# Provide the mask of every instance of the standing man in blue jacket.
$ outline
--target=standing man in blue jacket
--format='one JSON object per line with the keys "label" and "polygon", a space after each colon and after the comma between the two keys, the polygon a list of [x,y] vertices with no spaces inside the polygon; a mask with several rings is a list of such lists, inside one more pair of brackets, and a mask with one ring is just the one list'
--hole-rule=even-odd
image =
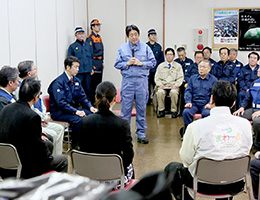
{"label": "standing man in blue jacket", "polygon": [[126,26],[126,35],[129,41],[121,46],[118,51],[116,60],[115,67],[120,70],[123,78],[122,82],[121,95],[122,107],[121,112],[121,116],[127,120],[128,120],[130,126],[131,115],[134,99],[137,113],[136,118],[138,143],[146,144],[150,141],[146,138],[145,131],[147,129],[146,118],[146,106],[148,98],[148,77],[150,69],[156,67],[156,60],[154,56],[152,51],[149,46],[139,40],[140,32],[137,26],[133,25]]}
{"label": "standing man in blue jacket", "polygon": [[75,148],[77,145],[77,137],[76,132],[82,118],[92,113],[96,113],[96,109],[92,105],[88,99],[81,85],[80,80],[76,76],[79,70],[80,61],[75,57],[71,56],[66,58],[64,62],[65,72],[55,79],[49,86],[48,91],[50,98],[50,107],[51,119],[59,121],[65,121],[71,124],[70,126],[72,129],[72,143]]}
{"label": "standing man in blue jacket", "polygon": [[237,75],[236,64],[229,60],[229,57],[230,51],[227,47],[223,47],[219,49],[219,55],[221,60],[218,63],[221,68],[221,74],[220,72],[219,77],[215,77],[218,78],[220,80],[225,80],[230,82],[231,83],[235,84],[236,76]]}
{"label": "standing man in blue jacket", "polygon": [[90,98],[90,94],[91,74],[92,76],[94,72],[93,63],[93,52],[92,45],[84,41],[85,37],[85,32],[83,28],[81,27],[76,27],[75,29],[75,33],[76,41],[69,46],[68,51],[68,56],[73,56],[77,57],[80,61],[79,71],[77,75],[77,76],[81,81],[82,86],[88,98]]}
{"label": "standing man in blue jacket", "polygon": [[90,24],[91,32],[87,37],[86,40],[86,42],[93,46],[93,59],[94,73],[91,77],[91,89],[90,100],[92,104],[95,102],[95,91],[98,84],[102,82],[102,77],[104,65],[104,48],[101,36],[97,33],[99,33],[101,29],[101,24],[98,19],[93,19]]}
{"label": "standing man in blue jacket", "polygon": [[149,96],[148,103],[149,105],[152,101],[151,95],[153,92],[155,85],[154,77],[158,66],[159,66],[160,63],[164,62],[164,57],[161,45],[160,44],[156,42],[157,33],[156,33],[155,29],[150,29],[148,32],[148,34],[149,42],[146,43],[151,49],[152,50],[154,55],[157,62],[156,67],[151,69],[150,68],[150,73],[148,79],[148,84]]}

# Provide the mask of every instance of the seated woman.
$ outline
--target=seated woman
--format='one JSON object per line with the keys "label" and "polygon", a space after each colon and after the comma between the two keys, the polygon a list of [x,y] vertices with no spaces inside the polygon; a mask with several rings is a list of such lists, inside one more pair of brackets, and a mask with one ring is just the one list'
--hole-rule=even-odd
{"label": "seated woman", "polygon": [[115,86],[110,82],[106,81],[99,84],[96,89],[96,105],[99,111],[82,119],[81,126],[79,130],[79,146],[81,151],[92,153],[109,154],[116,154],[120,155],[123,161],[124,168],[125,174],[125,186],[129,183],[133,175],[133,171],[132,162],[134,154],[133,150],[132,139],[130,131],[130,127],[127,121],[116,115],[111,111],[116,101],[116,90]]}

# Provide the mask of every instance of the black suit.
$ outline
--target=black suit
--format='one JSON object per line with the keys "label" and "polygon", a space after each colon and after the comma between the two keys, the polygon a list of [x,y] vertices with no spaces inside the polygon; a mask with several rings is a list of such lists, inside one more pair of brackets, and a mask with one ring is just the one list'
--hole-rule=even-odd
{"label": "black suit", "polygon": [[[45,145],[41,138],[42,133],[41,124],[41,119],[39,115],[31,109],[28,103],[19,100],[16,102],[11,104],[4,107],[0,114],[0,142],[13,144],[16,148],[18,152],[22,165],[22,178],[28,178],[39,175],[43,173],[53,169],[50,165],[55,160],[54,159],[50,152]],[[59,171],[59,169],[56,170]]]}
{"label": "black suit", "polygon": [[125,174],[127,174],[127,168],[131,164],[134,155],[132,142],[132,138],[130,132],[130,128],[128,122],[120,117],[115,115],[110,111],[104,111],[102,112],[98,111],[97,113],[88,116],[82,119],[82,123],[80,129],[80,139],[79,144],[81,152],[82,151],[93,153],[97,153],[108,154],[113,153],[117,154],[121,156],[124,164]]}

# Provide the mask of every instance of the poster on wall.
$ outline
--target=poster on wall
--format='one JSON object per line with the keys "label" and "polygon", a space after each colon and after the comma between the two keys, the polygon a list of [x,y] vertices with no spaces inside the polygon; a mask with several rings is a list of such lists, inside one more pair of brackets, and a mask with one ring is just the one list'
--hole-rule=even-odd
{"label": "poster on wall", "polygon": [[218,49],[225,46],[225,47],[232,48],[237,48],[238,46],[238,18],[239,10],[237,9],[213,9],[213,41],[213,49]]}
{"label": "poster on wall", "polygon": [[239,9],[239,47],[238,49],[242,51],[259,51],[260,49],[260,8],[256,9]]}

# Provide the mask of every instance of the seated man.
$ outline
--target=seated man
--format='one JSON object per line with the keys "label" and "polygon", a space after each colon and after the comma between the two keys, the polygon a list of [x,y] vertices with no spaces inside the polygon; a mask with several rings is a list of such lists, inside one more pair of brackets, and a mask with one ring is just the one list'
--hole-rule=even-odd
{"label": "seated man", "polygon": [[214,76],[209,73],[211,69],[211,65],[210,61],[206,60],[201,60],[198,66],[199,74],[195,75],[192,76],[189,81],[184,95],[185,101],[185,108],[183,112],[184,125],[184,129],[183,133],[184,133],[186,128],[193,120],[193,115],[199,112],[202,114],[202,117],[207,117],[210,113],[210,100],[211,90],[214,84],[217,80]]}
{"label": "seated man", "polygon": [[76,131],[80,122],[82,118],[92,113],[96,113],[96,109],[92,105],[88,99],[81,85],[80,80],[76,76],[79,70],[79,66],[80,62],[76,57],[70,56],[65,59],[64,64],[65,68],[65,72],[54,80],[50,85],[48,89],[48,92],[50,96],[50,109],[51,117],[53,120],[70,122],[72,130],[72,138],[73,146],[77,146],[77,138]]}
{"label": "seated man", "polygon": [[236,49],[232,49],[234,48],[230,49],[229,60],[235,64],[236,65],[237,75],[236,77],[238,78],[240,73],[240,71],[243,67],[243,64],[239,61],[237,60],[238,50]]}
{"label": "seated man", "polygon": [[257,64],[259,60],[259,54],[256,52],[250,52],[248,56],[249,64],[246,65],[241,69],[240,74],[238,78],[238,82],[240,90],[238,94],[238,97],[239,107],[241,107],[241,103],[244,98],[245,98],[246,92],[248,92],[251,87],[252,87],[255,80],[258,79],[257,72],[259,68],[259,65]]}
{"label": "seated man", "polygon": [[[164,170],[175,174],[171,188],[176,200],[182,199],[182,183],[189,187],[192,187],[193,183],[193,179],[197,162],[200,158],[205,157],[210,159],[219,160],[238,158],[249,154],[252,143],[252,136],[250,123],[247,120],[231,115],[230,108],[235,105],[235,101],[237,96],[235,86],[227,81],[218,81],[213,85],[210,105],[212,109],[210,111],[210,116],[193,122],[187,128],[179,154],[183,164],[175,162],[169,164]],[[244,182],[238,182],[238,183],[221,186],[217,185],[210,185],[202,183],[199,183],[198,188],[198,192],[209,194],[216,194],[235,193],[240,191],[244,186]],[[186,189],[184,193],[185,197],[185,200],[191,199]],[[224,137],[229,139],[223,140]],[[234,137],[238,135],[241,137]]]}
{"label": "seated man", "polygon": [[159,65],[155,74],[155,82],[158,89],[157,94],[156,92],[158,103],[158,109],[159,111],[157,116],[158,118],[166,116],[165,115],[165,101],[166,89],[168,89],[171,91],[169,92],[171,99],[171,106],[172,118],[178,117],[177,116],[177,104],[178,100],[179,88],[181,85],[183,81],[183,74],[181,65],[173,60],[175,56],[175,51],[171,48],[166,48],[165,53],[166,61],[162,63]]}
{"label": "seated man", "polygon": [[195,61],[192,65],[188,66],[184,74],[184,78],[186,83],[188,83],[188,81],[192,75],[194,75],[198,74],[198,64],[202,59],[203,61],[203,53],[201,51],[197,51],[194,53],[194,57]]}
{"label": "seated man", "polygon": [[0,112],[3,108],[3,107],[7,105],[15,102],[16,100],[13,94],[11,93],[14,92],[16,90],[19,84],[19,80],[18,73],[19,75],[18,69],[7,66],[3,66],[0,71]]}
{"label": "seated man", "polygon": [[[253,124],[253,130],[255,135],[254,142],[254,151],[252,152],[260,151],[260,100],[259,96],[260,92],[260,78],[258,78],[253,84],[253,85],[246,94],[245,98],[243,99],[241,103],[241,107],[236,111],[232,114],[248,119],[250,121],[254,120],[253,121],[252,126]],[[260,67],[257,72],[257,76],[260,77]]]}
{"label": "seated man", "polygon": [[[63,141],[64,131],[64,127],[61,125],[56,123],[50,122],[50,117],[46,112],[46,108],[42,99],[39,96],[39,99],[37,103],[32,106],[32,109],[41,117],[42,123],[42,131],[44,135],[52,141],[53,141],[53,151],[52,149],[53,155],[62,155]],[[28,61],[23,61],[18,64],[19,75],[20,77],[20,82],[21,82],[28,77],[32,76],[36,78],[37,78],[37,70],[32,61],[26,60]],[[19,86],[17,89],[18,93],[19,91]]]}
{"label": "seated man", "polygon": [[204,59],[206,59],[210,61],[211,63],[211,69],[210,73],[216,77],[217,79],[218,75],[219,74],[220,74],[222,70],[221,69],[221,68],[217,62],[211,58],[212,53],[212,49],[209,47],[205,47],[205,49],[204,47],[202,51],[203,53]]}
{"label": "seated man", "polygon": [[40,89],[41,89],[40,81],[37,80],[33,77],[29,77],[24,80],[20,88],[18,101],[4,107],[0,114],[0,143],[9,143],[15,146],[19,155],[21,161],[22,167],[21,178],[29,178],[40,175],[43,173],[53,170],[60,172],[66,172],[68,163],[67,158],[62,155],[53,157],[50,152],[41,139],[41,120],[40,116],[31,109],[31,106],[37,102],[41,93]]}
{"label": "seated man", "polygon": [[219,55],[221,60],[218,62],[220,69],[221,70],[217,70],[219,74],[216,74],[216,78],[217,78],[220,80],[225,80],[230,82],[231,83],[235,84],[235,82],[237,74],[236,65],[231,61],[229,59],[230,50],[226,47],[223,47],[219,49]]}

